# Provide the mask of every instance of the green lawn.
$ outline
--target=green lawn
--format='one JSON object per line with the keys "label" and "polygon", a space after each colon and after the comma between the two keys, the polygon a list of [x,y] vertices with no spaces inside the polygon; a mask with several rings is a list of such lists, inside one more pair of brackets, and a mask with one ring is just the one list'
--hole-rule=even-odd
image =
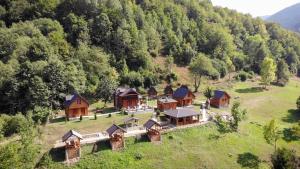
{"label": "green lawn", "polygon": [[[287,131],[291,126],[295,125],[300,118],[300,114],[295,111],[296,107],[295,103],[296,99],[300,94],[300,80],[292,80],[285,88],[273,86],[267,91],[262,91],[258,89],[258,83],[251,82],[241,83],[236,83],[233,88],[226,90],[232,95],[232,102],[236,101],[240,101],[243,108],[247,108],[248,111],[247,120],[240,125],[238,133],[220,134],[217,129],[216,125],[212,123],[204,126],[164,134],[162,144],[156,145],[146,142],[140,141],[136,141],[132,138],[126,140],[126,149],[120,152],[113,152],[106,148],[94,154],[91,153],[91,146],[84,146],[81,161],[72,167],[77,168],[166,168],[174,169],[189,168],[234,169],[249,165],[260,168],[269,168],[269,157],[273,150],[273,146],[266,143],[263,137],[262,130],[263,126],[272,119],[276,119],[281,129]],[[98,118],[98,120],[86,120],[82,122],[69,122],[66,124],[62,122],[50,125],[45,127],[48,134],[59,138],[64,131],[71,128],[77,129],[83,133],[97,131],[104,128],[113,121],[120,122],[124,117],[119,114],[114,117],[108,118]],[[296,149],[299,156],[300,154],[300,141],[291,139],[286,131],[282,138],[278,141],[279,147],[284,147]],[[47,168],[64,168],[65,166],[59,163],[52,162]],[[211,109],[216,112],[231,111],[227,109],[219,110]],[[149,114],[145,115],[141,115],[145,120],[152,115]],[[198,97],[197,102],[204,99]],[[137,160],[136,156],[143,156]]]}

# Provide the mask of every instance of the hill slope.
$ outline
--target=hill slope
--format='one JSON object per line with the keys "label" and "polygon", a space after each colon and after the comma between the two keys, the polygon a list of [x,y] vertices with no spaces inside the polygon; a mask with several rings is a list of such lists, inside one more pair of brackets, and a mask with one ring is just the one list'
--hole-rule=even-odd
{"label": "hill slope", "polygon": [[295,31],[300,32],[300,3],[298,3],[294,5],[284,9],[271,16],[267,18],[267,21],[270,21],[275,22],[280,24],[284,27],[293,31]]}

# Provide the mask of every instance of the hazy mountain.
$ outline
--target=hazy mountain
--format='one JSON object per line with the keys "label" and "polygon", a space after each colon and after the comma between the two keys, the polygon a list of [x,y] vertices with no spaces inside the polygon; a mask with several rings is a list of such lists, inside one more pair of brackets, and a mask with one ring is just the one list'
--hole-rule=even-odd
{"label": "hazy mountain", "polygon": [[260,16],[260,18],[264,19],[262,20],[266,20],[272,15],[266,15],[264,16]]}
{"label": "hazy mountain", "polygon": [[300,3],[298,3],[294,5],[286,8],[282,10],[267,18],[267,21],[275,22],[280,24],[284,27],[293,31],[295,31],[300,32]]}

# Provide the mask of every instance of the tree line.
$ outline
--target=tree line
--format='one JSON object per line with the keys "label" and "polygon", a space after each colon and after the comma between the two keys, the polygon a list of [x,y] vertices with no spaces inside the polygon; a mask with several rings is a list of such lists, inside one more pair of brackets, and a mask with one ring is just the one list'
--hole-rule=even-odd
{"label": "tree line", "polygon": [[[265,58],[272,58],[277,65],[278,76],[286,73],[299,74],[300,38],[296,34],[283,29],[279,25],[265,22],[258,18],[253,18],[249,15],[240,14],[226,8],[214,7],[210,1],[206,0],[169,0],[163,1],[153,0],[14,0],[2,0],[0,5],[0,108],[2,113],[12,114],[32,112],[34,118],[43,122],[51,110],[63,108],[64,97],[68,94],[75,92],[108,101],[111,99],[111,94],[118,85],[126,85],[139,88],[146,88],[156,85],[164,80],[171,82],[176,79],[176,72],[172,72],[167,66],[166,69],[152,63],[152,58],[160,56],[167,56],[167,60],[183,66],[188,66],[192,69],[214,78],[221,78],[235,71],[241,71],[249,73],[262,73],[261,66]],[[288,77],[284,76],[277,81],[285,82]],[[200,85],[198,77],[195,82],[196,86]],[[195,69],[200,65],[204,70]]]}

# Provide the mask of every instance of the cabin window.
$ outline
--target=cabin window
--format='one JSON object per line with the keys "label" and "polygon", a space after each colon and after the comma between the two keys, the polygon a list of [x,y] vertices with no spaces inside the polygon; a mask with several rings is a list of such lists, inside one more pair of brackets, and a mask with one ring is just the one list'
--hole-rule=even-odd
{"label": "cabin window", "polygon": [[77,104],[81,104],[81,99],[77,99]]}

